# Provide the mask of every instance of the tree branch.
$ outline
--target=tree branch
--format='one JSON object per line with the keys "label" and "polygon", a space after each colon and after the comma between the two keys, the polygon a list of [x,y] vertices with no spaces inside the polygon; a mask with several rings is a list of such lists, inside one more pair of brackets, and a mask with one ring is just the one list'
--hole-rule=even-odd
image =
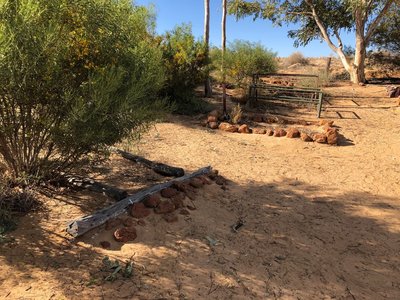
{"label": "tree branch", "polygon": [[338,48],[342,49],[343,48],[343,44],[339,34],[336,28],[334,31],[334,33],[337,39],[339,44],[338,47]]}
{"label": "tree branch", "polygon": [[365,36],[365,40],[367,46],[374,32],[381,21],[385,14],[389,9],[394,2],[394,0],[387,0],[386,4],[384,6],[381,11],[377,16],[373,22],[368,26],[367,32]]}

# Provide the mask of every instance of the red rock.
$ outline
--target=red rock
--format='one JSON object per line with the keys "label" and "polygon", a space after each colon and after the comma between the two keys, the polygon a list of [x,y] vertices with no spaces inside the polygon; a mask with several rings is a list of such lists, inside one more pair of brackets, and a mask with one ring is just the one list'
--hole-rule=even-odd
{"label": "red rock", "polygon": [[338,132],[335,130],[330,130],[332,131],[328,131],[326,134],[327,139],[327,143],[330,145],[337,145],[339,136]]}
{"label": "red rock", "polygon": [[168,223],[173,223],[178,221],[178,216],[176,214],[172,213],[167,213],[169,214],[165,214],[162,216],[164,220]]}
{"label": "red rock", "polygon": [[174,211],[175,211],[175,205],[171,202],[173,201],[166,200],[168,201],[162,201],[154,210],[155,213],[159,214],[163,214],[170,213]]}
{"label": "red rock", "polygon": [[165,198],[170,198],[177,194],[179,192],[176,189],[172,188],[166,188],[162,190],[161,191],[161,196]]}
{"label": "red rock", "polygon": [[276,123],[277,121],[277,119],[273,117],[268,117],[265,119],[266,123],[273,124],[271,123]]}
{"label": "red rock", "polygon": [[325,133],[334,132],[338,132],[338,129],[333,127],[330,127],[326,125],[325,124],[324,129]]}
{"label": "red rock", "polygon": [[334,123],[334,121],[326,120],[320,120],[319,123],[320,126],[329,125],[327,126],[332,127]]}
{"label": "red rock", "polygon": [[208,124],[209,123],[214,122],[215,124],[218,120],[218,117],[210,115],[209,115],[207,119]]}
{"label": "red rock", "polygon": [[179,214],[184,215],[190,215],[190,213],[186,208],[185,210],[184,208],[180,210]]}
{"label": "red rock", "polygon": [[218,128],[220,129],[220,130],[233,133],[238,132],[238,126],[234,125],[224,122],[220,123],[220,124]]}
{"label": "red rock", "polygon": [[253,128],[253,133],[256,134],[266,134],[266,129],[264,128]]}
{"label": "red rock", "polygon": [[137,224],[141,226],[145,226],[146,224],[146,223],[143,219],[139,219],[137,222]]}
{"label": "red rock", "polygon": [[212,129],[218,129],[218,123],[216,122],[209,122],[208,125],[209,128]]}
{"label": "red rock", "polygon": [[176,209],[180,208],[184,206],[183,200],[185,199],[185,194],[182,192],[179,193],[171,198],[171,202],[174,204],[175,208]]}
{"label": "red rock", "polygon": [[218,170],[213,169],[208,175],[208,176],[211,180],[215,180],[218,175],[219,171],[218,173]]}
{"label": "red rock", "polygon": [[287,138],[298,138],[300,137],[300,133],[298,129],[296,128],[289,128],[286,135]]}
{"label": "red rock", "polygon": [[206,127],[208,125],[208,121],[206,120],[202,120],[204,121],[201,121],[200,125],[204,127]]}
{"label": "red rock", "polygon": [[274,131],[271,129],[267,129],[266,132],[267,136],[273,136],[274,135]]}
{"label": "red rock", "polygon": [[251,133],[251,129],[249,128],[247,124],[244,124],[240,126],[238,130],[239,133],[244,133],[248,134]]}
{"label": "red rock", "polygon": [[111,247],[111,243],[107,241],[102,241],[98,244],[100,244],[102,248],[107,249],[109,249]]}
{"label": "red rock", "polygon": [[105,228],[106,230],[110,230],[116,227],[121,225],[122,224],[122,220],[118,218],[114,219],[111,219],[107,221],[106,222]]}
{"label": "red rock", "polygon": [[309,135],[303,132],[301,132],[300,137],[302,141],[307,142],[312,142],[313,140]]}
{"label": "red rock", "polygon": [[202,180],[198,178],[192,178],[190,181],[190,185],[195,188],[201,188],[204,184]]}
{"label": "red rock", "polygon": [[123,225],[126,227],[130,227],[134,225],[134,220],[132,218],[128,217],[123,220]]}
{"label": "red rock", "polygon": [[151,214],[151,210],[144,205],[143,203],[134,203],[131,207],[130,212],[132,217],[140,219],[140,218],[144,218]]}
{"label": "red rock", "polygon": [[137,233],[135,227],[131,227],[127,228],[127,227],[117,229],[114,233],[114,239],[119,242],[126,242],[135,240],[137,236]]}
{"label": "red rock", "polygon": [[325,143],[327,142],[327,138],[325,134],[319,133],[315,133],[313,136],[313,140],[318,143]]}
{"label": "red rock", "polygon": [[252,118],[253,121],[256,122],[263,122],[264,120],[263,116],[261,115],[254,115]]}
{"label": "red rock", "polygon": [[275,137],[281,137],[286,136],[286,132],[285,130],[280,128],[276,128],[273,135]]}
{"label": "red rock", "polygon": [[158,206],[161,201],[160,195],[158,194],[153,194],[148,196],[144,199],[143,203],[146,207],[150,208],[154,208]]}

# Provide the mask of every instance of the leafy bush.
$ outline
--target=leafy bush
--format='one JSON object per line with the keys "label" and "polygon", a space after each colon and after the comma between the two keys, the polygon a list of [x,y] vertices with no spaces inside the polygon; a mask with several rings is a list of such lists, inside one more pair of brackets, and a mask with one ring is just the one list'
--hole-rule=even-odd
{"label": "leafy bush", "polygon": [[140,130],[155,117],[154,112],[162,106],[157,100],[158,93],[163,84],[164,73],[161,61],[161,54],[150,32],[154,28],[152,15],[146,8],[134,6],[127,0],[106,1],[100,0],[21,0],[17,1],[3,1],[0,8],[0,79],[2,86],[0,93],[0,152],[15,177],[27,176],[41,176],[46,173],[63,169],[74,164],[83,157],[93,152],[98,153],[134,131]]}
{"label": "leafy bush", "polygon": [[[275,72],[277,68],[276,54],[267,49],[259,43],[253,43],[246,41],[236,40],[229,44],[226,50],[224,61],[226,75],[229,82],[241,87],[246,86],[251,76],[255,73],[264,73]],[[217,48],[213,48],[210,53],[214,68],[215,68],[218,81],[221,81],[222,75],[220,70],[221,66],[222,56],[221,50]]]}
{"label": "leafy bush", "polygon": [[167,33],[162,37],[161,46],[163,57],[163,61],[166,68],[166,82],[163,91],[163,95],[167,96],[175,104],[177,112],[181,112],[194,103],[194,88],[200,83],[204,82],[206,75],[206,70],[208,62],[206,56],[206,49],[203,43],[194,38],[190,25],[182,25]]}
{"label": "leafy bush", "polygon": [[302,53],[297,51],[297,52],[292,53],[291,55],[287,57],[286,62],[287,65],[289,66],[295,64],[307,65],[309,63]]}

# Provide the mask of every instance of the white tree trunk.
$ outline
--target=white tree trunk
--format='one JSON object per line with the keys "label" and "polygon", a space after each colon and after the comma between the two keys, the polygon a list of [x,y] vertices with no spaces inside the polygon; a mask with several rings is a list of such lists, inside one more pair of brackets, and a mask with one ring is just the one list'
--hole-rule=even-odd
{"label": "white tree trunk", "polygon": [[[206,49],[206,54],[208,60],[209,57],[209,40],[210,20],[210,0],[204,0],[204,7],[205,11],[204,20],[204,41]],[[205,97],[211,98],[212,96],[212,89],[211,82],[209,74],[207,74],[207,76],[204,87]]]}
{"label": "white tree trunk", "polygon": [[222,53],[222,62],[221,66],[222,78],[223,93],[222,97],[223,103],[223,111],[225,117],[227,115],[226,102],[226,80],[225,63],[224,58],[225,60],[226,44],[226,26],[227,6],[227,0],[222,0],[222,43],[221,47]]}

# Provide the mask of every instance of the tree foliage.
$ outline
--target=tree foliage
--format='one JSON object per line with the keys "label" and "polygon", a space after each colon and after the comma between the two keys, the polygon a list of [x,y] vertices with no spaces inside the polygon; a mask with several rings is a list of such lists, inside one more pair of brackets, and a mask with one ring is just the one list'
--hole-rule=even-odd
{"label": "tree foliage", "polygon": [[196,40],[192,33],[191,26],[184,24],[168,32],[162,37],[161,48],[163,55],[162,59],[166,69],[166,79],[165,86],[163,90],[163,95],[167,96],[170,100],[176,104],[178,110],[193,101],[194,89],[198,84],[204,82],[207,73],[206,70],[208,64],[207,51],[205,44],[201,41]]}
{"label": "tree foliage", "polygon": [[[264,73],[275,72],[277,68],[276,53],[269,50],[259,43],[254,43],[241,40],[236,40],[228,44],[225,55],[225,71],[228,78],[231,82],[239,86],[242,86],[247,84],[250,77],[256,73]],[[214,48],[211,52],[211,58],[216,70],[218,70],[222,60],[220,49]],[[222,75],[217,72],[217,76],[221,79]]]}
{"label": "tree foliage", "polygon": [[161,52],[156,47],[151,33],[154,27],[152,14],[145,8],[132,5],[128,0],[111,1],[99,0],[28,0],[12,1],[2,0],[0,4],[0,77],[3,86],[0,92],[0,152],[14,176],[39,175],[70,166],[89,153],[101,151],[135,131],[139,130],[154,118],[154,108],[159,106],[157,94],[163,83],[163,68],[161,64]]}
{"label": "tree foliage", "polygon": [[395,53],[400,53],[400,3],[399,3],[389,11],[387,15],[383,19],[380,25],[377,27],[376,32],[372,39],[372,43],[380,49],[384,49],[389,50]]}

